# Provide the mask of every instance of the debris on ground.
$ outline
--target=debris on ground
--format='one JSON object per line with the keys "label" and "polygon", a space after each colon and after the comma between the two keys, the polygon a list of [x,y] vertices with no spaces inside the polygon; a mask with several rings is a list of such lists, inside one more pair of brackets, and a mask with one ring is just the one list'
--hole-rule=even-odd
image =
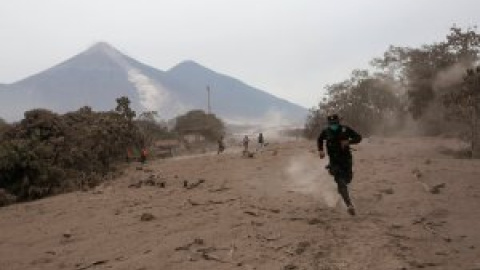
{"label": "debris on ground", "polygon": [[166,186],[166,179],[161,177],[162,176],[151,174],[147,179],[141,180],[128,186],[130,188],[139,188],[143,186],[157,187],[161,188],[165,188]]}
{"label": "debris on ground", "polygon": [[440,190],[446,187],[446,184],[445,183],[441,183],[431,187],[430,189],[430,193],[434,194],[438,194],[442,191]]}
{"label": "debris on ground", "polygon": [[417,168],[416,168],[412,170],[412,174],[418,179],[422,177],[423,175],[421,171]]}
{"label": "debris on ground", "polygon": [[155,216],[150,213],[143,213],[141,216],[140,220],[143,221],[151,221],[155,219]]}
{"label": "debris on ground", "polygon": [[391,195],[395,193],[393,188],[388,188],[380,190],[382,193],[386,194]]}
{"label": "debris on ground", "polygon": [[205,183],[205,179],[200,179],[193,183],[189,183],[186,179],[184,182],[184,187],[187,189],[192,189],[197,187],[204,183]]}

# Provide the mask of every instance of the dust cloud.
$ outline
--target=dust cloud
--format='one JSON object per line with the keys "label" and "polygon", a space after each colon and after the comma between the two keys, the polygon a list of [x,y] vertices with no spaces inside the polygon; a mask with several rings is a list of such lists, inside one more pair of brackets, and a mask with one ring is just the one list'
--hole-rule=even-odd
{"label": "dust cloud", "polygon": [[442,90],[457,85],[462,82],[464,76],[469,65],[462,63],[457,63],[437,73],[433,83],[433,89],[437,92],[442,92]]}
{"label": "dust cloud", "polygon": [[303,155],[301,156],[295,156],[290,159],[286,168],[286,174],[288,178],[288,188],[292,191],[313,197],[314,199],[319,200],[326,204],[329,207],[335,207],[339,200],[339,194],[338,196],[336,185],[331,177],[325,167],[328,161],[326,159],[320,160],[317,156],[311,155]]}
{"label": "dust cloud", "polygon": [[249,136],[251,140],[256,140],[259,133],[263,133],[266,143],[279,142],[284,142],[292,140],[292,138],[285,135],[284,132],[287,130],[296,129],[300,129],[304,127],[304,122],[293,123],[286,115],[279,111],[274,110],[270,110],[260,117],[255,119],[226,119],[226,122],[231,124],[241,126],[234,132],[233,137],[238,140],[241,141],[245,135]]}

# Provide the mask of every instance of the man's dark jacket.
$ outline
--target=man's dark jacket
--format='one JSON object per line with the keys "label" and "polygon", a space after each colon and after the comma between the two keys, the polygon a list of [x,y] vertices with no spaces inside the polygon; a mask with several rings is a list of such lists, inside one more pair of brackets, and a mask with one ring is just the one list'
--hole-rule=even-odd
{"label": "man's dark jacket", "polygon": [[324,149],[323,142],[326,141],[327,152],[329,156],[331,163],[346,161],[352,159],[351,150],[349,146],[342,148],[341,141],[348,139],[349,145],[358,144],[362,139],[361,135],[349,127],[340,124],[338,130],[333,130],[328,127],[323,130],[317,140],[318,150],[321,151]]}

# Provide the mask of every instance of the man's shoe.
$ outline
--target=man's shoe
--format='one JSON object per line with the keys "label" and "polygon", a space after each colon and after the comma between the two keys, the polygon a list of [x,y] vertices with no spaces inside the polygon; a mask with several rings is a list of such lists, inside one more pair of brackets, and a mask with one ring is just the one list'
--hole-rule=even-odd
{"label": "man's shoe", "polygon": [[347,210],[350,215],[355,216],[356,214],[356,213],[355,209],[353,205],[349,205]]}

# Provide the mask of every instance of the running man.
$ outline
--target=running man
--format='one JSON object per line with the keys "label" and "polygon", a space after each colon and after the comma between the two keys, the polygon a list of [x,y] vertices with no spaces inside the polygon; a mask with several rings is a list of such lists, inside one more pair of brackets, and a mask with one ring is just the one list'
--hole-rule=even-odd
{"label": "running man", "polygon": [[326,141],[326,146],[329,159],[329,164],[327,168],[337,184],[339,193],[343,199],[348,209],[348,213],[352,215],[356,214],[355,209],[350,197],[348,189],[348,184],[352,181],[353,175],[352,167],[353,162],[350,145],[360,143],[362,137],[355,131],[349,127],[341,124],[338,115],[334,114],[327,117],[328,126],[323,130],[318,138],[317,142],[320,159],[324,159],[325,155],[323,142]]}

